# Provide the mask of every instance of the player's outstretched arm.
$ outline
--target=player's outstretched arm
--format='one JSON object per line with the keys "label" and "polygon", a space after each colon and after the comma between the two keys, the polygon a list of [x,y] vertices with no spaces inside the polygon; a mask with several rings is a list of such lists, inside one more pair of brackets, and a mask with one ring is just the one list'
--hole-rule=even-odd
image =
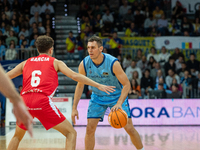
{"label": "player's outstretched arm", "polygon": [[96,87],[97,88],[102,91],[107,92],[105,93],[109,94],[109,92],[113,92],[115,91],[114,88],[116,87],[112,86],[108,86],[100,84],[92,80],[81,74],[77,73],[73,71],[69,68],[68,68],[64,62],[57,60],[54,61],[54,66],[56,70],[56,71],[60,71],[61,72],[65,75],[78,82],[82,82],[81,83]]}
{"label": "player's outstretched arm", "polygon": [[130,83],[127,77],[120,64],[118,61],[116,61],[113,66],[113,72],[119,81],[123,86],[121,93],[121,94],[116,105],[112,107],[111,111],[114,111],[120,108],[121,108],[121,107],[127,96],[129,91],[130,91]]}
{"label": "player's outstretched arm", "polygon": [[24,61],[19,64],[13,69],[8,72],[7,73],[8,77],[11,79],[12,79],[22,74],[24,65],[25,65],[26,61]]}
{"label": "player's outstretched arm", "polygon": [[18,123],[23,123],[27,129],[31,136],[32,136],[32,118],[27,109],[21,97],[17,92],[13,84],[6,74],[5,74],[3,69],[0,65],[0,90],[5,97],[9,98],[13,105],[13,111],[15,116]]}
{"label": "player's outstretched arm", "polygon": [[[83,92],[84,88],[84,84],[80,82],[78,82],[75,90],[74,100],[73,102],[72,113],[71,117],[74,124],[76,124],[76,116],[78,121],[79,117],[77,108],[78,104]],[[79,69],[78,70],[80,74],[85,75],[86,75],[83,65],[83,62],[81,62],[79,66]]]}

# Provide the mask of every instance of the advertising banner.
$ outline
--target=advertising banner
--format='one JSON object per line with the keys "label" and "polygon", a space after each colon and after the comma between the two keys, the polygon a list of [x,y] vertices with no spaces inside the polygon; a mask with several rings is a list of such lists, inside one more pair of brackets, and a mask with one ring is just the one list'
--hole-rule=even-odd
{"label": "advertising banner", "polygon": [[198,0],[171,0],[171,8],[173,9],[175,6],[177,1],[179,1],[180,2],[182,6],[185,10],[187,14],[195,14],[196,10],[198,10],[199,4],[200,6],[200,1]]}
{"label": "advertising banner", "polygon": [[200,59],[200,41],[198,37],[184,37],[174,36],[176,37],[170,36],[164,36],[162,37],[155,37],[155,44],[156,50],[157,48],[159,53],[163,45],[164,46],[165,46],[172,55],[174,53],[174,48],[179,48],[182,53],[186,56],[186,59],[189,59],[190,55],[190,53],[194,53],[199,61]]}
{"label": "advertising banner", "polygon": [[[57,107],[60,111],[66,118],[71,124],[72,122],[71,118],[72,106],[72,97],[54,97],[52,100]],[[9,99],[7,99],[6,104],[6,126],[14,125],[16,124],[16,120],[14,115],[12,111],[12,104]],[[38,119],[34,118],[34,121],[36,125],[40,125],[41,124]]]}
{"label": "advertising banner", "polygon": [[[134,100],[130,99],[129,102],[132,120],[134,125],[200,125],[200,100],[198,99],[159,99],[154,99]],[[89,100],[87,99],[83,99],[79,101],[78,109],[79,113],[79,120],[76,121],[76,125],[86,125],[87,123],[87,110],[89,102]],[[108,109],[104,117],[104,121],[99,123],[98,125],[109,125],[108,120],[108,115],[110,110]]]}

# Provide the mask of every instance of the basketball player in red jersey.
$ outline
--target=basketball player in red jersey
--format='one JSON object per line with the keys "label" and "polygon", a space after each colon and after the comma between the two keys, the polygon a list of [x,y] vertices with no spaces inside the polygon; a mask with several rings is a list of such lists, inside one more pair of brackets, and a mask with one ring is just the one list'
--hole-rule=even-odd
{"label": "basketball player in red jersey", "polygon": [[[54,42],[53,39],[47,36],[39,36],[36,41],[36,46],[40,56],[30,58],[16,66],[13,70],[9,71],[7,74],[11,79],[23,74],[23,88],[21,94],[27,107],[29,111],[32,116],[38,118],[43,125],[47,130],[51,128],[57,130],[63,134],[66,138],[66,150],[75,150],[76,144],[76,132],[73,127],[69,122],[57,108],[52,102],[52,98],[58,85],[58,77],[57,72],[62,72],[62,73],[76,81],[93,86],[104,92],[108,93],[114,91],[114,86],[107,86],[99,84],[82,75],[75,72],[68,68],[63,62],[51,57],[53,53],[53,46]],[[8,146],[8,150],[17,150],[19,143],[23,137],[26,131],[25,125],[21,124],[17,124],[15,133]]]}

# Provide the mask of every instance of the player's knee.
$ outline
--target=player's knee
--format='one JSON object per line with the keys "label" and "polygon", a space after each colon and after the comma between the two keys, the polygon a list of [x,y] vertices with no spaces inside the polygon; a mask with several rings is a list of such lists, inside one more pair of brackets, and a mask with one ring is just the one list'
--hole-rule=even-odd
{"label": "player's knee", "polygon": [[72,130],[66,134],[66,137],[71,138],[76,138],[77,137],[77,133],[75,129]]}
{"label": "player's knee", "polygon": [[94,134],[96,129],[96,127],[91,125],[87,125],[86,132],[86,134]]}

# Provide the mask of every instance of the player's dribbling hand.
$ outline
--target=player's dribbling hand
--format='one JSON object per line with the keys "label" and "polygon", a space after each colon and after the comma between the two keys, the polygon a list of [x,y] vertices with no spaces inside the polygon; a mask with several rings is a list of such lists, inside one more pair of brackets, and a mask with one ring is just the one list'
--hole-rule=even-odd
{"label": "player's dribbling hand", "polygon": [[113,93],[115,90],[114,88],[117,88],[114,86],[108,86],[100,84],[98,88],[98,89],[107,93],[107,94],[111,94],[109,92]]}
{"label": "player's dribbling hand", "polygon": [[76,124],[76,122],[75,118],[76,116],[78,121],[79,119],[78,110],[76,109],[74,109],[73,108],[71,117],[73,124]]}
{"label": "player's dribbling hand", "polygon": [[21,124],[21,123],[25,126],[31,137],[33,137],[32,128],[33,130],[32,125],[32,123],[33,119],[31,115],[29,113],[24,103],[22,102],[24,101],[19,101],[15,103],[13,103],[14,108],[13,106],[13,112],[16,118],[17,124]]}
{"label": "player's dribbling hand", "polygon": [[122,105],[121,104],[118,104],[114,105],[111,109],[111,111],[115,111],[119,109],[122,109]]}

